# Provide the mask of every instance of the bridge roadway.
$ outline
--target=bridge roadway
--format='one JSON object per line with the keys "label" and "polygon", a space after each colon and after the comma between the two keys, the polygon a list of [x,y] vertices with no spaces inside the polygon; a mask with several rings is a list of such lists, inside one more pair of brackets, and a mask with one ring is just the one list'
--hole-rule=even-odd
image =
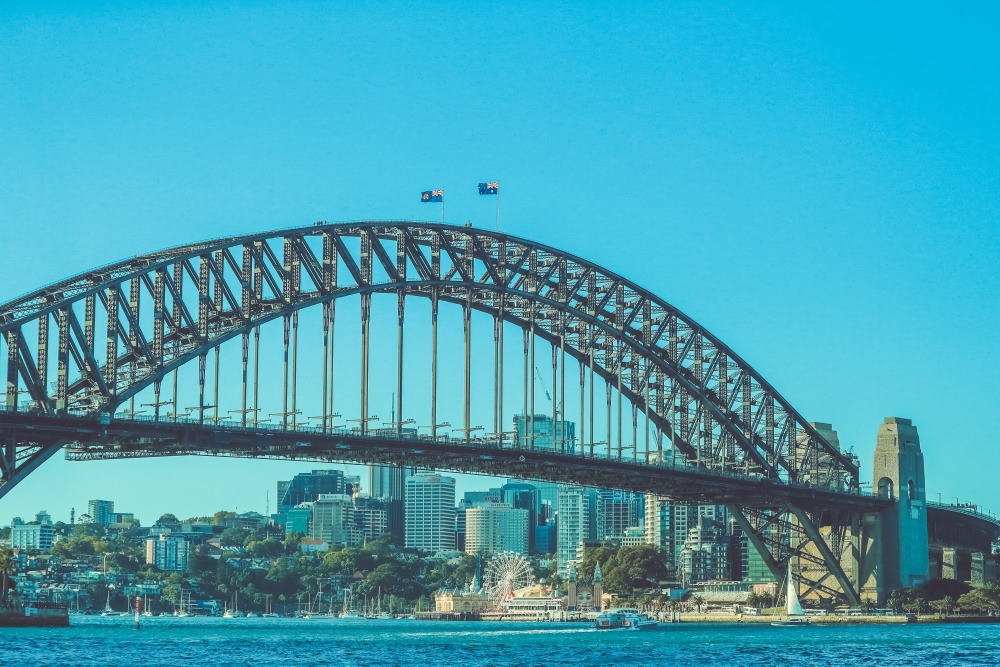
{"label": "bridge roadway", "polygon": [[694,466],[686,462],[645,462],[592,453],[575,453],[531,448],[487,438],[457,438],[387,434],[385,429],[363,434],[357,430],[335,430],[328,433],[317,427],[244,426],[240,422],[200,423],[196,420],[163,420],[38,413],[0,410],[0,436],[38,443],[53,451],[64,446],[70,460],[89,460],[189,455],[201,455],[393,465],[582,485],[660,495],[682,501],[781,509],[791,504],[809,511],[835,510],[878,511],[893,501],[868,494],[832,490],[804,484]]}

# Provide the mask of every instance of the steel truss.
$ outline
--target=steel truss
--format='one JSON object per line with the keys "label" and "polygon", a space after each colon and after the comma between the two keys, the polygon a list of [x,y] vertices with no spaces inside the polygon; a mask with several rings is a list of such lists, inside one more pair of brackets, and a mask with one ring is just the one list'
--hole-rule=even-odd
{"label": "steel truss", "polygon": [[[465,337],[464,438],[471,439],[469,374],[471,311],[485,312],[495,319],[494,432],[498,445],[503,447],[503,321],[525,331],[525,415],[534,415],[534,382],[527,386],[528,363],[534,366],[536,338],[552,346],[553,412],[565,415],[566,357],[579,361],[580,446],[590,454],[600,447],[608,457],[660,463],[667,452],[702,470],[850,495],[858,492],[858,463],[828,443],[766,380],[720,340],[671,305],[623,277],[576,256],[527,240],[480,229],[414,222],[371,222],[312,226],[204,242],[132,258],[54,284],[0,306],[0,332],[6,349],[6,411],[18,411],[27,397],[31,409],[48,415],[136,412],[135,395],[152,386],[155,420],[179,418],[177,369],[190,362],[198,364],[198,406],[191,407],[200,422],[220,422],[218,388],[219,348],[227,340],[241,338],[243,355],[241,426],[254,426],[261,420],[257,371],[261,324],[278,319],[283,323],[284,397],[280,415],[283,428],[297,428],[298,312],[313,305],[323,310],[324,341],[322,431],[333,431],[333,334],[338,298],[360,295],[362,332],[359,431],[368,432],[369,327],[373,294],[395,294],[398,299],[397,356],[402,359],[406,300],[415,297],[430,299],[434,348],[431,361],[431,436],[438,436],[436,345],[440,302],[461,307]],[[61,445],[30,441],[22,434],[8,434],[2,464],[1,496]],[[813,542],[820,541],[817,518],[795,508],[776,505],[773,514],[788,518]],[[607,434],[594,434],[594,376],[606,382]],[[742,518],[762,543],[783,532],[755,509]],[[778,537],[768,548],[777,562],[805,552]],[[632,404],[632,445],[623,446],[622,397]],[[404,383],[400,369],[396,401],[398,436],[402,436]],[[612,387],[618,396],[617,445],[612,430]],[[638,438],[638,415],[652,425],[654,437]],[[844,588],[832,559],[826,566]],[[584,419],[585,397],[590,406],[589,430]],[[834,559],[836,548],[817,546]],[[821,591],[826,575],[814,585]]]}

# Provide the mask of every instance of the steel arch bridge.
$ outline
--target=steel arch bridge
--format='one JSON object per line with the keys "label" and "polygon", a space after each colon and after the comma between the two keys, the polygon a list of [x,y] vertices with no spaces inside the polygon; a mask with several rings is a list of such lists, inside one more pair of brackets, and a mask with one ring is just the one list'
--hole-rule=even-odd
{"label": "steel arch bridge", "polygon": [[[5,404],[0,416],[2,496],[63,446],[76,459],[198,454],[309,459],[428,467],[629,489],[684,501],[724,503],[774,573],[783,572],[788,558],[797,558],[800,581],[808,590],[857,602],[862,574],[842,565],[848,552],[862,560],[857,538],[859,517],[886,504],[859,491],[857,460],[833,447],[776,389],[723,342],[670,304],[625,278],[577,256],[524,239],[485,230],[430,223],[389,221],[315,225],[207,241],[138,256],[77,275],[0,305],[1,369],[6,378]],[[376,428],[370,411],[371,341],[373,297],[396,296],[397,334],[394,421]],[[348,297],[360,301],[360,374],[350,382],[358,395],[355,428],[334,424],[334,341],[339,301]],[[418,352],[425,359],[430,422],[423,433],[406,425],[404,395],[415,390],[404,379],[404,322],[408,304],[416,296],[428,301],[431,349]],[[438,413],[439,305],[459,308],[464,339],[461,426],[448,433]],[[321,331],[319,407],[315,425],[299,421],[299,315],[308,309],[319,310]],[[261,326],[271,322],[281,326],[282,384],[280,426],[263,419],[260,386]],[[504,432],[507,332],[511,327],[522,332],[523,365],[520,410],[527,424],[521,435]],[[534,438],[536,340],[550,348],[553,441],[543,446]],[[471,331],[474,311],[492,318],[492,382],[473,382]],[[220,351],[229,342],[240,350],[237,408],[220,412]],[[492,433],[478,434],[471,417],[474,393],[491,395]],[[567,365],[575,378],[579,433],[567,434]],[[191,406],[181,413],[178,373],[197,367]],[[623,426],[622,401],[631,409],[631,434]],[[617,442],[613,430],[612,397],[617,397]],[[151,411],[141,418],[135,400]],[[598,385],[605,399],[594,404]]]}

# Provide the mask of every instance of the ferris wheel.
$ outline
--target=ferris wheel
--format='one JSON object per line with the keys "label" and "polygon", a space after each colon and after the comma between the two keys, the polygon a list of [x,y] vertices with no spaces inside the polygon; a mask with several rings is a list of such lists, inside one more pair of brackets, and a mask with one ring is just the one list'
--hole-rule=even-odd
{"label": "ferris wheel", "polygon": [[492,602],[497,606],[514,597],[515,591],[530,585],[534,579],[529,561],[522,554],[506,551],[497,554],[489,562],[486,568],[484,586],[487,591]]}

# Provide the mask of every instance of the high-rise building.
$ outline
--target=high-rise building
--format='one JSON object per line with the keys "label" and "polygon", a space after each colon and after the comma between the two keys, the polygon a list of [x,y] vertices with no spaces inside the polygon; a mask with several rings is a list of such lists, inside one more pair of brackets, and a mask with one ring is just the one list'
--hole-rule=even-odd
{"label": "high-rise building", "polygon": [[157,537],[151,537],[146,540],[146,563],[151,564],[164,571],[187,571],[191,541],[185,537],[164,534]]}
{"label": "high-rise building", "polygon": [[639,494],[618,490],[601,489],[597,491],[596,508],[596,539],[605,540],[621,537],[626,529],[640,524]]}
{"label": "high-rise building", "polygon": [[677,574],[682,566],[681,553],[687,543],[691,528],[698,525],[699,518],[707,519],[717,523],[725,535],[726,516],[725,507],[716,505],[696,505],[679,503],[660,497],[647,495],[645,499],[645,538],[647,542],[656,546],[663,554],[667,568]]}
{"label": "high-rise building", "polygon": [[361,533],[356,526],[353,501],[349,495],[343,494],[320,494],[312,504],[312,511],[310,537],[322,540],[331,545],[355,546],[360,544],[362,540]]}
{"label": "high-rise building", "polygon": [[313,502],[303,502],[285,512],[285,534],[298,533],[305,535],[311,535],[312,511]]}
{"label": "high-rise building", "polygon": [[501,489],[493,488],[486,491],[469,491],[465,492],[462,499],[458,502],[455,512],[455,524],[456,550],[465,551],[466,525],[466,510],[471,507],[500,503],[502,498]]}
{"label": "high-rise building", "polygon": [[32,550],[49,551],[53,546],[55,535],[54,528],[48,513],[43,511],[36,515],[35,521],[26,523],[19,517],[14,517],[11,524],[11,531],[10,535],[11,547]]}
{"label": "high-rise building", "polygon": [[333,469],[327,470],[314,470],[308,473],[297,474],[292,480],[277,482],[277,505],[279,513],[283,513],[301,503],[315,501],[320,494],[335,494],[339,495],[347,493],[344,471]]}
{"label": "high-rise building", "polygon": [[746,535],[738,522],[731,515],[728,519],[728,539],[729,579],[733,581],[740,581],[755,584],[761,584],[775,582],[776,578],[759,552]]}
{"label": "high-rise building", "polygon": [[88,501],[88,513],[94,523],[101,525],[105,525],[112,523],[111,516],[114,512],[114,501],[93,499]]}
{"label": "high-rise building", "polygon": [[557,557],[560,569],[564,568],[571,562],[577,560],[578,548],[580,544],[593,538],[591,523],[593,508],[592,500],[595,495],[592,490],[580,487],[562,486],[557,495]]}
{"label": "high-rise building", "polygon": [[681,580],[684,586],[710,580],[727,580],[730,574],[727,556],[728,542],[724,526],[716,519],[701,515],[697,517],[695,525],[690,528],[680,555]]}
{"label": "high-rise building", "polygon": [[469,508],[465,511],[466,523],[465,552],[471,554],[481,554],[488,556],[507,551],[528,555],[529,514],[527,510],[501,503],[499,504],[484,504]]}
{"label": "high-rise building", "polygon": [[537,528],[540,522],[540,501],[538,489],[535,485],[526,483],[509,482],[500,489],[502,502],[516,508],[525,510],[528,514],[528,553],[534,554],[538,553],[537,544]]}
{"label": "high-rise building", "polygon": [[557,553],[557,526],[554,516],[553,519],[536,527],[536,549],[539,554],[552,554]]}
{"label": "high-rise building", "polygon": [[405,547],[432,552],[455,549],[455,479],[438,474],[417,474],[406,479],[405,504]]}
{"label": "high-rise building", "polygon": [[567,420],[560,420],[553,422],[551,415],[539,414],[530,415],[514,415],[514,426],[520,448],[540,449],[573,453],[576,449],[575,423]]}
{"label": "high-rise building", "polygon": [[355,496],[354,503],[355,523],[361,535],[363,544],[379,538],[388,533],[388,514],[385,502],[380,499],[372,498],[368,496]]}

